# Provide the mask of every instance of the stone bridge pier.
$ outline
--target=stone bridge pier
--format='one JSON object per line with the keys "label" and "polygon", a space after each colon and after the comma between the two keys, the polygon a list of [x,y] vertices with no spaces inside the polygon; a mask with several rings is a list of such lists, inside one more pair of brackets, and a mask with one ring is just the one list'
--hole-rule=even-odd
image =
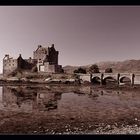
{"label": "stone bridge pier", "polygon": [[134,84],[140,84],[140,74],[134,74]]}

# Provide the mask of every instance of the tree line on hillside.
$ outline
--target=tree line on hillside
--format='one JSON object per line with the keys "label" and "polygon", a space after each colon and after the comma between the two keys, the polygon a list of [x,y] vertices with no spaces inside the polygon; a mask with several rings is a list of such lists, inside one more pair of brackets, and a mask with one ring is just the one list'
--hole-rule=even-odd
{"label": "tree line on hillside", "polygon": [[[81,68],[81,67],[73,71],[75,73],[80,73],[84,74],[88,73],[92,74],[93,73],[100,73],[100,71],[98,65],[95,64],[93,65],[86,70],[87,69]],[[105,73],[112,73],[113,72],[112,68],[106,68],[105,71]]]}

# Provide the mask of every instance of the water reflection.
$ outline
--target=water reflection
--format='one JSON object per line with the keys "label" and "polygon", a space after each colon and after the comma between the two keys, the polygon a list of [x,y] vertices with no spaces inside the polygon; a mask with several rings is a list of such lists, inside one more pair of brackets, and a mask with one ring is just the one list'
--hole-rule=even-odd
{"label": "water reflection", "polygon": [[12,111],[33,112],[50,112],[55,111],[55,113],[68,115],[77,116],[81,115],[87,117],[89,114],[89,118],[94,116],[94,117],[106,115],[110,112],[112,112],[116,115],[118,113],[123,113],[121,112],[117,112],[121,110],[121,111],[125,112],[132,109],[130,108],[140,107],[140,101],[139,103],[140,95],[135,92],[128,92],[121,91],[105,90],[94,88],[89,86],[85,87],[71,86],[66,87],[54,86],[44,86],[40,87],[32,86],[3,86],[1,89],[1,96],[0,109],[3,109]]}
{"label": "water reflection", "polygon": [[57,109],[59,99],[60,101],[61,99],[62,93],[73,93],[79,96],[83,96],[88,95],[88,97],[94,99],[95,101],[99,95],[101,91],[101,95],[103,95],[103,91],[97,90],[92,90],[92,88],[90,87],[67,87],[53,87],[45,86],[41,87],[25,86],[4,86],[2,87],[1,88],[1,104],[0,108],[3,109],[12,110],[31,111],[47,111]]}
{"label": "water reflection", "polygon": [[2,103],[4,108],[12,110],[20,109],[28,111],[36,110],[43,111],[47,110],[56,109],[57,107],[57,100],[60,100],[61,98],[61,92],[52,92],[46,89],[40,89],[36,87],[25,87],[21,86],[13,87],[15,86],[8,87],[4,86],[2,91]]}

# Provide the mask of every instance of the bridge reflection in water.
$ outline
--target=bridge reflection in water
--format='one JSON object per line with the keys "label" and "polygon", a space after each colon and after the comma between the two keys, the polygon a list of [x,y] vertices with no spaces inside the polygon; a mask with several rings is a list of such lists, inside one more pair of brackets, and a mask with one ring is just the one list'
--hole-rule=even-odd
{"label": "bridge reflection in water", "polygon": [[[72,98],[78,99],[78,102],[87,102],[86,104],[90,107],[90,102],[89,105],[88,105],[87,99],[96,100],[98,100],[97,101],[102,99],[108,97],[108,95],[113,97],[113,101],[116,97],[122,100],[128,100],[129,98],[132,99],[135,94],[134,92],[133,95],[131,91],[130,95],[128,91],[127,94],[124,94],[123,91],[119,91],[105,90],[97,89],[91,86],[77,86],[57,87],[38,87],[18,86],[3,86],[2,89],[0,105],[0,109],[8,110],[13,111],[32,112],[36,112],[56,110],[58,109],[58,102],[61,102],[62,94],[65,95],[65,93],[72,93],[77,95]],[[74,104],[69,104],[69,106],[75,107]],[[76,96],[83,96],[83,98],[79,98]],[[109,100],[105,101],[108,102]],[[103,98],[100,97],[104,96],[103,97]],[[92,105],[93,107],[93,102]],[[85,101],[84,99],[85,97]]]}

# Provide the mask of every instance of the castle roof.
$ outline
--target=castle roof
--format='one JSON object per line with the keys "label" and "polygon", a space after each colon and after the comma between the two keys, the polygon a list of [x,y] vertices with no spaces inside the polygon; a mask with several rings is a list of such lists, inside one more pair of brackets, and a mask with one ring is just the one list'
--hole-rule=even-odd
{"label": "castle roof", "polygon": [[49,49],[45,47],[43,47],[40,45],[38,45],[38,47],[36,51],[39,51],[37,50],[42,51],[47,51]]}
{"label": "castle roof", "polygon": [[48,52],[48,49],[55,50],[54,45],[53,43],[50,47],[44,47],[40,45],[38,45],[38,47],[36,51],[43,51]]}

